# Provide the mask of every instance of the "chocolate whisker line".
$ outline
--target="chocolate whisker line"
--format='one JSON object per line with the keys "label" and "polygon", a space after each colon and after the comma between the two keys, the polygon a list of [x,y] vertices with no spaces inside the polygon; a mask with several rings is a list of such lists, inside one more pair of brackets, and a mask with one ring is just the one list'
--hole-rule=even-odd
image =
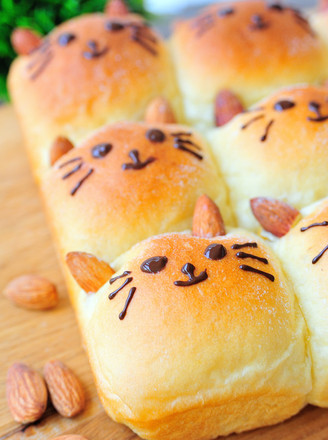
{"label": "chocolate whisker line", "polygon": [[81,162],[78,164],[71,170],[62,176],[63,181],[64,180],[66,179],[75,173],[80,170],[80,169],[84,163],[85,162]]}
{"label": "chocolate whisker line", "polygon": [[197,159],[202,160],[203,158],[203,156],[196,152],[192,150],[187,147],[186,147],[180,143],[175,143],[174,146],[174,148],[176,148],[186,152],[190,154],[195,156]]}
{"label": "chocolate whisker line", "polygon": [[258,246],[259,245],[255,242],[250,242],[246,243],[236,243],[231,246],[232,249],[241,249],[246,247],[257,248]]}
{"label": "chocolate whisker line", "polygon": [[203,25],[203,26],[198,28],[196,35],[196,37],[200,37],[202,36],[213,27],[214,27],[214,22],[209,22]]}
{"label": "chocolate whisker line", "polygon": [[151,53],[151,54],[155,56],[158,52],[154,48],[149,45],[147,41],[141,40],[143,39],[139,37],[141,36],[135,35],[133,36],[132,37],[133,41],[134,41],[144,48],[146,50]]}
{"label": "chocolate whisker line", "polygon": [[[119,319],[122,320],[125,318],[128,308],[131,302],[136,291],[136,287],[131,287],[128,294],[123,310],[121,311],[119,315]],[[110,301],[111,300],[114,299],[117,294],[118,293],[122,290],[129,284],[132,282],[133,278],[134,277],[130,277],[125,280],[121,286],[111,293],[110,293],[108,297]],[[131,273],[130,271],[125,271],[121,276],[115,277],[110,280],[110,284],[115,281],[115,280],[124,276]]]}
{"label": "chocolate whisker line", "polygon": [[265,264],[269,264],[268,260],[265,258],[260,257],[255,255],[243,252],[237,252],[236,255],[239,258],[244,259],[251,258],[249,259],[254,259]]}
{"label": "chocolate whisker line", "polygon": [[314,257],[312,261],[312,264],[316,264],[318,262],[328,249],[328,245],[322,249],[317,256]]}
{"label": "chocolate whisker line", "polygon": [[51,46],[49,45],[45,47],[45,48],[42,52],[38,53],[36,53],[32,60],[27,64],[27,69],[30,70],[38,64],[43,61],[45,57],[51,53]]}
{"label": "chocolate whisker line", "polygon": [[300,15],[296,13],[294,15],[296,22],[301,28],[312,36],[314,37],[316,36],[309,23],[305,18]]}
{"label": "chocolate whisker line", "polygon": [[311,225],[303,227],[299,230],[302,232],[304,232],[314,227],[328,226],[328,221],[322,221],[324,222],[309,224]]}
{"label": "chocolate whisker line", "polygon": [[117,280],[131,274],[131,271],[124,271],[122,274],[111,278],[109,281],[110,284],[112,284]]}
{"label": "chocolate whisker line", "polygon": [[264,119],[264,114],[263,114],[256,116],[251,119],[247,122],[241,126],[242,131],[243,130],[247,128],[251,125],[258,120],[262,119],[263,117]]}
{"label": "chocolate whisker line", "polygon": [[174,132],[176,133],[171,133],[171,136],[175,137],[186,136],[190,136],[193,134],[190,132]]}
{"label": "chocolate whisker line", "polygon": [[188,139],[184,139],[177,137],[173,140],[176,142],[183,144],[187,144],[191,146],[192,146],[198,150],[202,151],[201,150],[201,148],[196,144],[192,141]]}
{"label": "chocolate whisker line", "polygon": [[157,38],[154,36],[150,34],[149,34],[148,30],[141,28],[140,28],[136,30],[135,35],[136,35],[155,44],[157,44]]}
{"label": "chocolate whisker line", "polygon": [[53,52],[49,52],[46,56],[44,60],[41,64],[36,70],[30,77],[30,80],[35,80],[44,70],[54,57]]}
{"label": "chocolate whisker line", "polygon": [[119,319],[122,320],[125,318],[127,311],[128,308],[132,300],[136,290],[136,287],[132,287],[130,290],[127,298],[123,309],[122,311],[119,315]]}
{"label": "chocolate whisker line", "polygon": [[271,281],[274,282],[275,278],[272,274],[265,272],[250,266],[246,265],[240,265],[239,268],[244,271],[249,272],[255,273],[257,274],[265,277]]}
{"label": "chocolate whisker line", "polygon": [[108,298],[110,299],[108,300],[112,300],[117,294],[118,293],[127,285],[132,282],[133,278],[134,277],[128,277],[119,288],[118,288],[109,294]]}
{"label": "chocolate whisker line", "polygon": [[76,162],[74,161],[79,161],[79,160],[83,161],[83,158],[81,157],[76,157],[74,158],[69,160],[61,164],[60,164],[58,168],[60,169],[71,163]]}
{"label": "chocolate whisker line", "polygon": [[94,171],[95,170],[91,168],[86,174],[76,185],[71,191],[70,193],[73,197],[75,195],[78,190],[79,190],[82,185],[91,175]]}
{"label": "chocolate whisker line", "polygon": [[261,142],[265,142],[267,140],[269,133],[270,129],[272,126],[274,122],[274,120],[270,120],[265,129],[265,131],[261,138],[260,139]]}

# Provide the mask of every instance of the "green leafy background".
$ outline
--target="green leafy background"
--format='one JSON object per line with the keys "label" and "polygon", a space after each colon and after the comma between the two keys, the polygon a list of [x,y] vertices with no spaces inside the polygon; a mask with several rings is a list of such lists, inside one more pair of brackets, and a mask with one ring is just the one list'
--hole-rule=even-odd
{"label": "green leafy background", "polygon": [[[10,41],[10,37],[11,33],[15,27],[25,27],[33,29],[42,34],[47,34],[56,25],[73,17],[84,13],[104,10],[107,0],[42,0],[38,1],[28,0],[0,0],[0,101],[8,100],[8,94],[6,86],[6,79],[9,67],[16,55],[11,46]],[[126,2],[132,11],[145,15],[142,0],[127,0]]]}

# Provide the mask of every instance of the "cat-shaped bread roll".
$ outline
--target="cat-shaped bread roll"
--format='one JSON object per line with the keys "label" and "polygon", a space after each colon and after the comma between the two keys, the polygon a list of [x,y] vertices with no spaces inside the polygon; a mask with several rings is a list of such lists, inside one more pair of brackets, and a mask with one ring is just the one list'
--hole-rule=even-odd
{"label": "cat-shaped bread roll", "polygon": [[313,30],[307,20],[299,11],[276,2],[269,2],[258,0],[219,3],[207,7],[195,18],[180,21],[176,24],[172,37],[171,46],[179,83],[183,97],[185,114],[189,123],[202,126],[214,126],[214,100],[217,93],[225,88],[235,92],[247,107],[282,86],[303,82],[316,83],[328,78],[327,47],[318,35]]}
{"label": "cat-shaped bread roll", "polygon": [[147,104],[156,96],[161,95],[166,98],[179,114],[179,97],[171,63],[163,40],[146,24],[138,16],[130,14],[124,16],[114,17],[99,13],[95,13],[78,17],[61,24],[42,40],[42,44],[29,55],[18,57],[11,66],[9,77],[9,88],[14,105],[19,117],[34,172],[38,180],[49,165],[49,149],[54,138],[59,135],[69,137],[74,143],[81,142],[93,130],[105,124],[121,120],[142,120]]}
{"label": "cat-shaped bread roll", "polygon": [[[298,412],[306,404],[306,396],[311,390],[310,358],[306,346],[306,328],[292,289],[284,277],[278,261],[269,248],[256,236],[241,230],[234,230],[226,235],[207,238],[198,235],[195,227],[195,235],[173,233],[152,237],[136,245],[112,264],[118,272],[112,272],[98,292],[89,294],[78,288],[71,292],[79,319],[99,394],[105,409],[114,420],[127,425],[143,438],[155,440],[202,440],[280,422]],[[96,271],[86,269],[78,274],[93,283]],[[206,217],[209,227],[217,219]]]}
{"label": "cat-shaped bread roll", "polygon": [[180,231],[190,228],[194,206],[197,199],[202,193],[206,193],[220,205],[224,219],[231,225],[231,214],[227,202],[225,185],[220,176],[220,171],[216,168],[210,151],[200,136],[188,127],[177,125],[153,124],[126,122],[107,126],[97,131],[81,146],[73,149],[59,159],[45,177],[42,187],[45,202],[53,228],[63,254],[76,249],[93,253],[100,257],[111,261],[134,244],[152,235],[172,231]]}
{"label": "cat-shaped bread roll", "polygon": [[256,105],[248,111],[236,116],[232,121],[223,127],[213,129],[209,134],[209,139],[218,162],[230,190],[230,200],[239,225],[251,229],[256,228],[256,222],[250,211],[249,199],[260,196],[278,198],[286,201],[298,209],[308,205],[326,196],[328,185],[328,89],[309,86],[282,89]]}
{"label": "cat-shaped bread roll", "polygon": [[314,205],[302,210],[303,219],[292,228],[287,235],[277,241],[275,245],[275,249],[280,257],[286,272],[293,283],[298,300],[309,330],[309,345],[313,364],[312,368],[313,388],[308,399],[310,403],[321,406],[328,407],[328,294],[327,290],[328,272],[328,253],[326,254],[328,247],[328,198]]}

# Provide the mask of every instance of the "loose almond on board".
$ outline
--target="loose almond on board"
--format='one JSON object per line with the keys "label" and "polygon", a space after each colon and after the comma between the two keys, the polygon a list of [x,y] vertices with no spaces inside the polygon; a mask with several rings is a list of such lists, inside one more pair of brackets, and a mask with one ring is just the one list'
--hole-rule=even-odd
{"label": "loose almond on board", "polygon": [[47,391],[45,383],[41,375],[36,371],[22,363],[14,363],[9,369],[7,374],[6,389],[7,402],[11,413],[16,422],[23,423],[33,422],[41,418],[45,411],[47,406]]}
{"label": "loose almond on board", "polygon": [[50,152],[50,164],[52,165],[61,157],[69,151],[74,148],[74,146],[71,141],[67,138],[62,136],[58,136],[54,141],[51,147]]}
{"label": "loose almond on board", "polygon": [[95,293],[110,279],[115,272],[110,266],[110,265],[91,254],[83,252],[71,252],[66,255],[66,262],[74,279],[85,292],[90,293]]}
{"label": "loose almond on board", "polygon": [[229,90],[222,90],[216,95],[215,102],[215,125],[218,127],[222,126],[229,122],[234,116],[242,112],[244,108],[240,100],[234,93]]}
{"label": "loose almond on board", "polygon": [[44,368],[44,377],[48,388],[52,403],[58,413],[65,417],[73,417],[83,411],[85,404],[85,396],[84,391],[80,382],[73,372],[63,362],[56,360],[48,361]]}
{"label": "loose almond on board", "polygon": [[16,305],[23,308],[34,310],[46,310],[55,307],[58,303],[58,294],[55,285],[45,278],[37,275],[30,274],[21,276],[14,279],[4,288],[4,295]]}
{"label": "loose almond on board", "polygon": [[211,238],[217,236],[224,235],[226,234],[225,229],[224,222],[219,209],[215,203],[206,195],[202,195],[197,200],[193,216],[192,232],[194,236]]}
{"label": "loose almond on board", "polygon": [[13,48],[17,54],[22,55],[27,55],[37,48],[41,45],[42,41],[41,37],[29,29],[23,28],[15,28],[11,35],[11,43]]}
{"label": "loose almond on board", "polygon": [[176,119],[173,111],[169,103],[165,98],[161,97],[157,97],[151,101],[147,107],[144,118],[146,123],[176,123]]}
{"label": "loose almond on board", "polygon": [[78,435],[72,434],[67,434],[69,435],[64,435],[51,439],[52,440],[89,440],[86,437]]}
{"label": "loose almond on board", "polygon": [[290,229],[300,214],[298,210],[292,207],[286,203],[272,198],[258,197],[250,200],[251,209],[255,217],[261,225],[263,229],[278,237],[284,236]]}

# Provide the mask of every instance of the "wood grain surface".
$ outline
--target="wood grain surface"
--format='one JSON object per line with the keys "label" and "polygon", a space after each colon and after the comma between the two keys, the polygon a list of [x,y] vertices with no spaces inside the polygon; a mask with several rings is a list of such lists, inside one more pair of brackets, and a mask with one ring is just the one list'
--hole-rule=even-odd
{"label": "wood grain surface", "polygon": [[[36,273],[47,277],[57,285],[60,296],[60,304],[53,310],[44,312],[28,311],[13,306],[4,296],[0,294],[0,351],[1,355],[0,380],[0,440],[8,439],[13,440],[49,440],[61,434],[72,433],[84,435],[90,440],[135,440],[139,438],[127,428],[114,422],[105,414],[97,397],[86,355],[83,350],[75,318],[66,293],[63,278],[61,274],[43,212],[37,189],[31,176],[23,147],[23,142],[12,107],[1,107],[0,112],[0,174],[1,178],[0,193],[1,206],[0,225],[0,286],[1,292],[9,280],[21,274]],[[8,367],[16,361],[22,361],[41,371],[46,361],[57,358],[69,365],[82,381],[87,393],[87,409],[79,416],[73,419],[64,419],[50,406],[42,420],[34,425],[25,427],[14,422],[7,408],[5,394],[5,380]],[[299,440],[303,439],[316,440],[328,440],[328,411],[309,406],[296,416],[283,424],[238,435],[229,435],[228,440]]]}

